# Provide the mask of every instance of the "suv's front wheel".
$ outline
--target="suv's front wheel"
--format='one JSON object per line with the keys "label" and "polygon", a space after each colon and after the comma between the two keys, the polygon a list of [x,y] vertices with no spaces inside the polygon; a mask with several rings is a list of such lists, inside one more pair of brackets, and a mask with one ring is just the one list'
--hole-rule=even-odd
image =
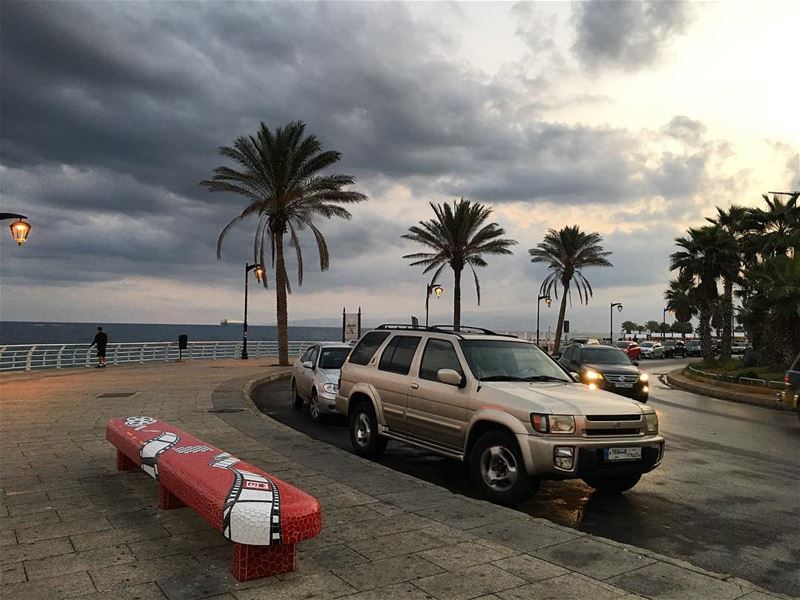
{"label": "suv's front wheel", "polygon": [[625,474],[627,475],[603,476],[605,477],[595,476],[586,476],[582,478],[585,483],[599,492],[616,494],[624,492],[635,486],[641,478],[641,474]]}
{"label": "suv's front wheel", "polygon": [[372,405],[367,402],[362,401],[350,412],[349,419],[350,436],[352,448],[357,455],[367,458],[375,458],[381,455],[387,446],[388,439],[378,434],[378,425],[376,416]]}
{"label": "suv's front wheel", "polygon": [[473,447],[469,456],[469,472],[474,485],[487,499],[497,504],[508,505],[518,504],[532,495],[538,485],[538,481],[532,478],[527,474],[521,453],[515,437],[509,432],[494,430],[482,434]]}

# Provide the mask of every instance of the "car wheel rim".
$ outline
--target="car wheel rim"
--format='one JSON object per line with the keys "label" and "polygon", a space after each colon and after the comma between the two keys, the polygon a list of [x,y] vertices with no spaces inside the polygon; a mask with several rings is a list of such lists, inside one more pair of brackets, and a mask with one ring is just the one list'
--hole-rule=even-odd
{"label": "car wheel rim", "polygon": [[488,487],[494,491],[500,492],[504,492],[512,488],[518,477],[518,471],[517,462],[513,454],[508,448],[501,446],[493,446],[486,449],[481,456],[480,467],[482,479]]}
{"label": "car wheel rim", "polygon": [[320,410],[317,396],[313,396],[310,403],[309,410],[312,418],[317,419],[320,414]]}
{"label": "car wheel rim", "polygon": [[359,446],[364,447],[369,444],[371,437],[371,429],[369,419],[366,413],[360,413],[356,419],[355,439]]}

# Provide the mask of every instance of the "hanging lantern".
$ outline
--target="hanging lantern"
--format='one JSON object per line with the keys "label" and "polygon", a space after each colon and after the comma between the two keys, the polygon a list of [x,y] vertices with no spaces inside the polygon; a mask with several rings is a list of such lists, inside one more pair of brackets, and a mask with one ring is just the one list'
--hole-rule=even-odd
{"label": "hanging lantern", "polygon": [[22,220],[18,220],[11,224],[10,227],[13,237],[16,243],[20,246],[25,242],[31,228],[30,224]]}
{"label": "hanging lantern", "polygon": [[266,271],[263,266],[259,264],[259,265],[256,266],[255,271],[255,276],[258,282],[261,283],[266,275]]}

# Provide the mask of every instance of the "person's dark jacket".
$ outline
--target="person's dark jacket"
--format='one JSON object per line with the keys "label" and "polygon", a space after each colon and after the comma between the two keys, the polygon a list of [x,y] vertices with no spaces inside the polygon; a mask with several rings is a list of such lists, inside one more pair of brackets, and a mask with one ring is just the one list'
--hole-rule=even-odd
{"label": "person's dark jacket", "polygon": [[106,333],[101,331],[96,334],[90,347],[95,345],[99,348],[105,348],[108,342],[108,337]]}

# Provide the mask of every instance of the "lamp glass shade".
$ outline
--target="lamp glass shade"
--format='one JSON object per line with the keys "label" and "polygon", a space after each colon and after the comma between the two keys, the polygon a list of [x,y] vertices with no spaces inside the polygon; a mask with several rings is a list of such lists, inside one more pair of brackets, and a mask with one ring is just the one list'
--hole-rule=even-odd
{"label": "lamp glass shade", "polygon": [[544,299],[545,301],[546,306],[549,308],[551,306],[552,300],[549,296]]}
{"label": "lamp glass shade", "polygon": [[618,304],[617,307],[618,312],[620,312],[624,309],[623,308],[622,304]]}
{"label": "lamp glass shade", "polygon": [[22,220],[18,220],[11,224],[10,227],[13,237],[15,241],[18,245],[22,245],[25,241],[31,228],[30,224]]}
{"label": "lamp glass shade", "polygon": [[444,291],[444,287],[436,285],[438,286],[434,286],[433,291],[436,297],[439,298],[443,295]]}
{"label": "lamp glass shade", "polygon": [[265,277],[266,273],[265,269],[260,265],[258,265],[255,269],[255,276],[258,282],[262,282],[264,277]]}

